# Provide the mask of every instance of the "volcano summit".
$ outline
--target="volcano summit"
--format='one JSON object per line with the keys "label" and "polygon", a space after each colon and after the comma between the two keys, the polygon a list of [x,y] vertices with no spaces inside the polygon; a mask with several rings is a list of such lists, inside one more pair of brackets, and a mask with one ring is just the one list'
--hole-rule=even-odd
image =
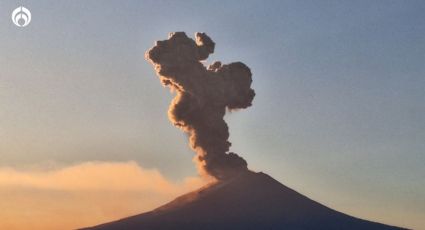
{"label": "volcano summit", "polygon": [[283,185],[266,174],[247,171],[227,180],[219,181],[198,190],[179,197],[173,201],[152,211],[113,222],[85,229],[86,230],[185,230],[269,230],[295,229],[358,230],[379,230],[402,229],[400,228],[363,220],[335,211],[308,198]]}

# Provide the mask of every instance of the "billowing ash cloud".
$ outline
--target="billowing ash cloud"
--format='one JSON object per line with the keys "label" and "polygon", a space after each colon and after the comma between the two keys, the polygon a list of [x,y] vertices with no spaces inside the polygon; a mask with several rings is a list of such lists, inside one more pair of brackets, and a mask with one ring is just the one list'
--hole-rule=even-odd
{"label": "billowing ash cloud", "polygon": [[177,93],[169,108],[169,118],[172,123],[190,135],[190,146],[198,153],[195,158],[201,171],[213,176],[218,179],[225,179],[248,169],[245,160],[236,154],[228,151],[231,144],[228,140],[229,136],[228,126],[223,118],[227,109],[240,109],[250,107],[255,94],[254,90],[250,88],[252,81],[250,69],[244,63],[238,62],[223,65],[219,62],[215,62],[207,68],[200,61],[208,58],[209,54],[214,52],[215,43],[204,33],[195,33],[196,41],[186,36],[184,32],[170,33],[168,40],[157,41],[155,46],[146,53],[146,59],[152,63],[163,85],[169,87]]}

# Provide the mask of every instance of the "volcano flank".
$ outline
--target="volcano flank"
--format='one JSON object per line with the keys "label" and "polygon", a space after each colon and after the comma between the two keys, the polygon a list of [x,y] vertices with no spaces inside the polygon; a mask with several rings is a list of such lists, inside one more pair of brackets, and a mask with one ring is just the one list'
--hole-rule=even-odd
{"label": "volcano flank", "polygon": [[402,229],[397,227],[390,226],[360,219],[338,212],[308,198],[285,186],[264,173],[256,173],[247,171],[228,180],[215,182],[200,189],[181,196],[170,202],[152,211],[93,227],[84,230],[196,230],[238,230],[297,229],[322,229],[369,230]]}

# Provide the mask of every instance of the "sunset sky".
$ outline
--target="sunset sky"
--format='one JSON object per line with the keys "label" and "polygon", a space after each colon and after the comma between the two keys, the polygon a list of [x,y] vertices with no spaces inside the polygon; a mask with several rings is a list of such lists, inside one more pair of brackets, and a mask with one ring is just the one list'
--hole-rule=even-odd
{"label": "sunset sky", "polygon": [[[126,1],[17,1],[7,0],[0,3],[0,229],[18,230],[29,229],[69,229],[96,224],[149,210],[206,183],[198,177],[186,135],[171,125],[167,117],[167,109],[173,95],[160,84],[151,66],[144,58],[144,52],[154,45],[154,41],[166,39],[169,32],[184,31],[191,37],[196,32],[206,32],[216,43],[215,53],[208,58],[207,63],[219,60],[225,63],[241,61],[251,68],[256,95],[251,108],[225,115],[230,131],[231,149],[247,160],[249,169],[265,172],[289,187],[332,208],[362,218],[417,229],[425,228],[425,1]],[[32,12],[31,24],[24,28],[16,27],[10,20],[11,11],[22,4]]]}

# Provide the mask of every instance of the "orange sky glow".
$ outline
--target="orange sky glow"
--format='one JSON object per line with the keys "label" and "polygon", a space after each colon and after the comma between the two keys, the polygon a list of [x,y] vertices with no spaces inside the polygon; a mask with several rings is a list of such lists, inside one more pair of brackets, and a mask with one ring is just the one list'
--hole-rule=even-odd
{"label": "orange sky glow", "polygon": [[206,181],[198,177],[189,177],[180,182],[173,182],[162,176],[160,172],[154,169],[143,169],[134,162],[87,162],[62,168],[43,170],[19,170],[7,167],[0,168],[0,195],[3,199],[0,203],[0,229],[18,230],[31,229],[42,229],[46,230],[61,229],[70,229],[93,225],[150,210],[188,191],[201,187]]}

